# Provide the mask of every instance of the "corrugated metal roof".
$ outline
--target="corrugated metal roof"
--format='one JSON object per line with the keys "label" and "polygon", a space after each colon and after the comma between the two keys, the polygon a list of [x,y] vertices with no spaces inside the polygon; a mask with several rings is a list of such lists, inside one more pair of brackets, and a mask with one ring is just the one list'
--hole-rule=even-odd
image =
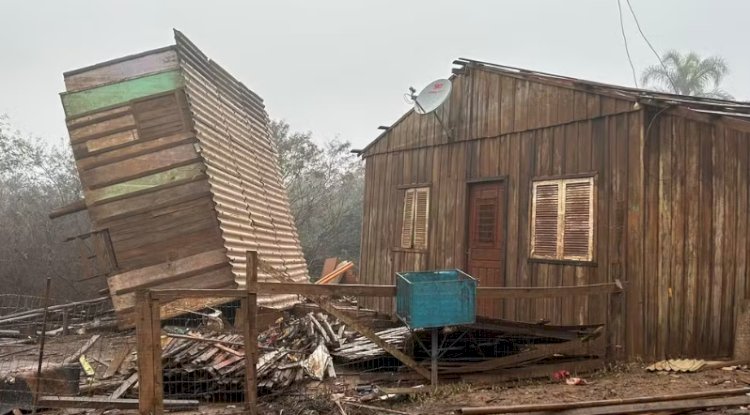
{"label": "corrugated metal roof", "polygon": [[[245,251],[257,250],[261,259],[300,283],[308,280],[308,273],[277,160],[278,156],[269,135],[268,120],[262,99],[208,58],[179,31],[175,31],[179,62],[185,81],[185,89],[203,159],[205,163],[223,237],[234,275],[239,284],[243,284],[245,277]],[[259,298],[259,304],[271,307],[284,307],[298,300],[296,296],[285,295]],[[272,277],[260,271],[259,280],[276,281]]]}

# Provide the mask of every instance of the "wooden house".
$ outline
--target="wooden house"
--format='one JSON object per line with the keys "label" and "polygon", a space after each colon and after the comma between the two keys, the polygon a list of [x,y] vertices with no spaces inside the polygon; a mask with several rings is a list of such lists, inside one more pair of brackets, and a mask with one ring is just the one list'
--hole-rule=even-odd
{"label": "wooden house", "polygon": [[[268,122],[262,99],[211,60],[177,30],[174,45],[64,73],[66,91],[61,96],[72,147],[85,199],[65,212],[86,208],[92,221],[92,233],[78,237],[87,271],[85,278],[106,278],[114,306],[124,325],[131,325],[136,290],[144,288],[231,288],[244,281],[246,250],[258,250],[259,258],[299,282],[308,280],[307,269],[278,165],[276,151],[269,137]],[[222,301],[198,299],[163,305],[162,317],[168,317]],[[294,303],[297,296],[278,295],[259,298],[260,306],[283,307]],[[272,278],[261,272],[260,280]]]}
{"label": "wooden house", "polygon": [[[478,279],[480,286],[517,287],[549,287],[583,285],[621,280],[625,286],[623,325],[616,338],[618,355],[622,358],[680,356],[723,357],[732,353],[737,305],[750,295],[748,280],[748,243],[750,104],[633,89],[463,59],[454,62],[451,95],[434,115],[420,115],[410,110],[361,151],[366,170],[360,278],[364,284],[392,284],[396,271],[460,268]],[[478,315],[534,322],[543,320],[558,324],[593,324],[607,321],[607,298],[570,297],[558,299],[478,301]],[[393,305],[390,299],[362,300],[363,305],[391,313]]]}

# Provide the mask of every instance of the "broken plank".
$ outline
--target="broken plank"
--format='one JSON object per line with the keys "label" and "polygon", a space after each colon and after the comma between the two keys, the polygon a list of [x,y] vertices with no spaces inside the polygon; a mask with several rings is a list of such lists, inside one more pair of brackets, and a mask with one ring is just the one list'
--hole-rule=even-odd
{"label": "broken plank", "polygon": [[385,408],[347,401],[342,401],[343,404],[359,408],[368,409],[377,413],[384,413],[400,415],[411,415],[410,413],[396,410],[389,409]]}
{"label": "broken plank", "polygon": [[116,352],[112,360],[108,366],[102,378],[103,379],[107,379],[115,375],[118,371],[124,361],[131,352],[132,346],[128,344],[122,347],[121,349]]}
{"label": "broken plank", "polygon": [[244,346],[244,343],[240,341],[234,341],[218,339],[206,338],[198,336],[186,335],[177,334],[173,333],[166,333],[166,336],[174,338],[182,339],[186,339],[198,342],[204,342],[208,343],[221,344],[233,346]]}
{"label": "broken plank", "polygon": [[109,397],[111,399],[118,399],[134,384],[138,381],[138,372],[134,373],[124,381],[122,383]]}
{"label": "broken plank", "polygon": [[80,356],[86,353],[101,336],[97,334],[94,335],[73,354],[67,357],[63,360],[63,364],[67,364],[78,360]]}

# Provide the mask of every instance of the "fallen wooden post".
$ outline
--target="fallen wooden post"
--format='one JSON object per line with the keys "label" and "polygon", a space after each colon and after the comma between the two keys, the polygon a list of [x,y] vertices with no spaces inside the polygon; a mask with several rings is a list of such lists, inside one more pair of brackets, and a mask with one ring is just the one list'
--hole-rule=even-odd
{"label": "fallen wooden post", "polygon": [[[108,397],[75,397],[53,396],[42,396],[39,400],[39,406],[45,408],[79,408],[102,409],[120,409],[127,410],[138,409],[139,403],[138,399],[112,399]],[[195,400],[164,400],[163,402],[165,409],[184,410],[196,410],[199,405],[199,401]]]}
{"label": "fallen wooden post", "polygon": [[359,408],[368,409],[376,412],[377,413],[384,413],[400,415],[411,415],[410,413],[401,411],[395,410],[374,406],[358,403],[346,401],[342,401],[343,404]]}
{"label": "fallen wooden post", "polygon": [[[460,408],[459,413],[477,415],[513,413],[520,413],[554,411],[563,411],[559,414],[573,414],[572,410],[594,408],[600,409],[604,407],[618,407],[620,411],[629,410],[626,406],[639,404],[654,403],[665,404],[671,402],[681,402],[674,408],[651,408],[645,410],[660,410],[701,408],[706,406],[696,406],[692,407],[684,405],[700,405],[697,401],[704,401],[709,398],[745,395],[750,393],[750,388],[731,389],[695,392],[680,394],[651,396],[605,400],[583,401],[563,403],[529,404],[525,405],[503,406],[471,407]],[[602,413],[634,413],[632,412],[615,412],[594,412],[597,414]],[[740,398],[745,398],[750,404],[750,397],[740,396]]]}
{"label": "fallen wooden post", "polygon": [[719,398],[701,398],[688,400],[670,401],[664,401],[648,403],[620,405],[614,405],[599,407],[575,409],[566,411],[558,412],[558,414],[565,415],[611,415],[650,412],[677,411],[682,411],[709,408],[744,406],[750,404],[750,396],[744,395]]}

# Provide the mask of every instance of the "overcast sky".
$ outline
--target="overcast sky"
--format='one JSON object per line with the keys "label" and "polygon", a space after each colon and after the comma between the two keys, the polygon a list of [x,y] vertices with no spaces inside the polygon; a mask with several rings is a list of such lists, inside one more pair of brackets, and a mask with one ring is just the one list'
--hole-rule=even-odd
{"label": "overcast sky", "polygon": [[[377,125],[389,125],[410,107],[402,98],[409,85],[420,89],[432,80],[450,75],[451,62],[459,56],[593,80],[632,86],[632,77],[623,47],[616,0],[414,1],[192,1],[4,1],[0,3],[0,114],[6,113],[17,128],[34,135],[54,139],[66,136],[63,111],[57,94],[64,90],[62,72],[118,57],[172,44],[172,28],[178,28],[212,58],[265,99],[270,117],[286,119],[294,130],[310,130],[320,140],[340,137],[361,148],[378,134]],[[747,44],[750,35],[750,0],[630,0],[646,34],[659,52],[670,49],[724,57],[732,70],[723,87],[739,99],[750,99],[750,55]],[[624,9],[625,29],[637,71],[657,61],[639,35],[628,11]]]}

